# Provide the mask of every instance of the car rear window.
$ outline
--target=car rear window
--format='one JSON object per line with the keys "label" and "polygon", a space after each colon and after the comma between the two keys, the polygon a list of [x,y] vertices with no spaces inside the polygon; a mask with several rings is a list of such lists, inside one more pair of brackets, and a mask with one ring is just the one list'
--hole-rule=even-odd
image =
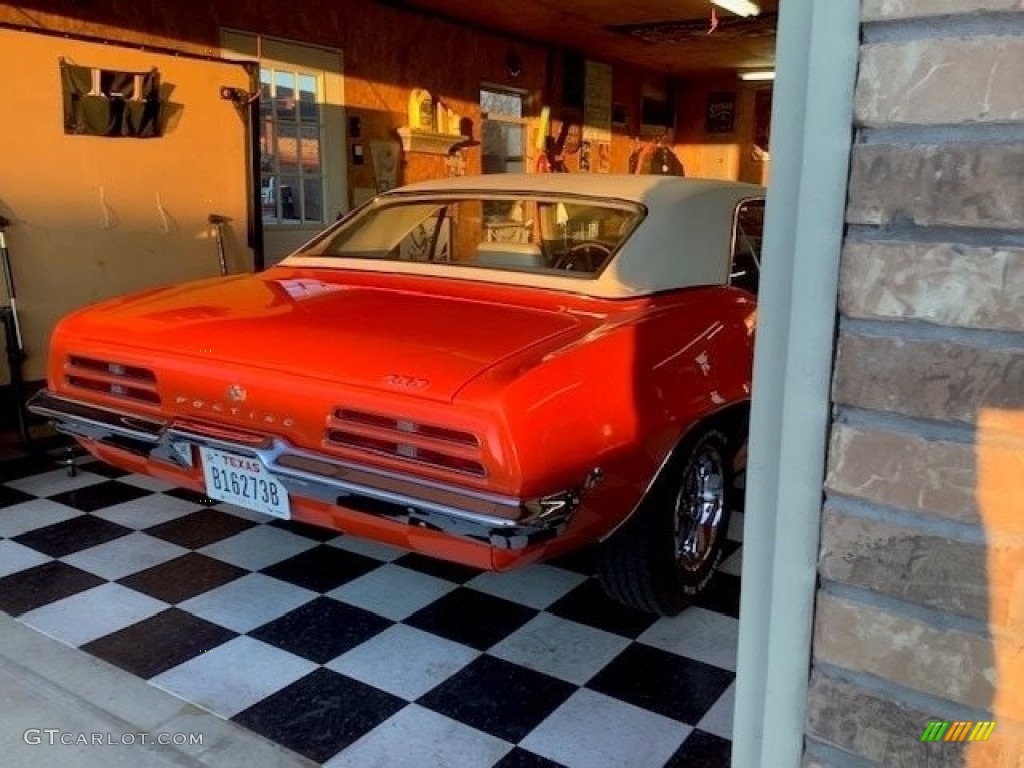
{"label": "car rear window", "polygon": [[641,207],[617,201],[572,197],[480,197],[449,199],[412,199],[375,202],[344,220],[299,252],[301,256],[446,263],[490,269],[535,272],[572,272],[584,277],[597,275],[606,266],[643,217]]}

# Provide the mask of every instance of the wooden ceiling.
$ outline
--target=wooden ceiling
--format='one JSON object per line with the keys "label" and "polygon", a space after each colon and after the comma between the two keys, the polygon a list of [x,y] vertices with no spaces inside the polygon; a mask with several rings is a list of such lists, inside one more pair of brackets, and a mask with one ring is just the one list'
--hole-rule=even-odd
{"label": "wooden ceiling", "polygon": [[743,18],[716,7],[718,27],[711,32],[712,5],[709,0],[509,0],[503,3],[492,0],[400,0],[390,4],[419,9],[433,14],[524,39],[537,40],[580,51],[589,57],[611,63],[619,62],[670,75],[682,75],[727,70],[773,67],[778,0],[755,0],[762,10],[760,16]]}

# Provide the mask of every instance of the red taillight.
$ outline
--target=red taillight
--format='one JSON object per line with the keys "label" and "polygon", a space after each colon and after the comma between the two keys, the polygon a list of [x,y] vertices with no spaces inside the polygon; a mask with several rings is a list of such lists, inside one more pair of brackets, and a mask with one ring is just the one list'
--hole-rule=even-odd
{"label": "red taillight", "polygon": [[151,370],[137,366],[77,356],[70,356],[65,367],[65,383],[72,387],[101,393],[125,399],[159,405],[160,399],[156,385],[156,376]]}
{"label": "red taillight", "polygon": [[475,447],[479,447],[479,439],[471,433],[439,426],[425,424],[367,412],[340,408],[335,411],[335,418],[340,421],[376,427],[408,434],[415,434],[445,442]]}
{"label": "red taillight", "polygon": [[482,478],[487,475],[480,458],[480,442],[477,436],[466,431],[346,408],[337,408],[331,417],[326,436],[328,444],[415,462],[444,470]]}

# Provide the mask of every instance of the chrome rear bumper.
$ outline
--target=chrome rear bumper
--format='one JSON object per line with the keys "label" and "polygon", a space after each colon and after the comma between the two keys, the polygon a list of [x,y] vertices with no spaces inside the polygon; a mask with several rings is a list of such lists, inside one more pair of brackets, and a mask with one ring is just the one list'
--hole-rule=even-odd
{"label": "chrome rear bumper", "polygon": [[26,406],[32,412],[50,419],[61,433],[86,439],[190,471],[195,465],[193,446],[207,446],[258,459],[294,496],[314,499],[356,511],[476,540],[501,549],[516,549],[557,536],[566,526],[580,503],[579,490],[570,490],[535,499],[524,499],[476,491],[342,461],[337,458],[295,447],[281,438],[188,419],[154,420],[58,396],[44,389],[31,398]]}

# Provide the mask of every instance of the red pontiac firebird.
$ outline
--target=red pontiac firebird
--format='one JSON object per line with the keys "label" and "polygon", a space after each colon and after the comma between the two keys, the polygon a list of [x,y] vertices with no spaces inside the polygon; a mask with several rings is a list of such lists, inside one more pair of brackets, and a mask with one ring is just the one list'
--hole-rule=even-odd
{"label": "red pontiac firebird", "polygon": [[681,611],[709,580],[720,558],[748,420],[764,189],[734,182],[659,176],[576,174],[472,176],[420,183],[381,194],[267,271],[157,289],[88,306],[63,319],[52,334],[47,386],[29,404],[100,459],[275,518],[299,520],[484,569],[507,570],[598,543],[598,577],[610,596],[635,607],[668,615]]}

